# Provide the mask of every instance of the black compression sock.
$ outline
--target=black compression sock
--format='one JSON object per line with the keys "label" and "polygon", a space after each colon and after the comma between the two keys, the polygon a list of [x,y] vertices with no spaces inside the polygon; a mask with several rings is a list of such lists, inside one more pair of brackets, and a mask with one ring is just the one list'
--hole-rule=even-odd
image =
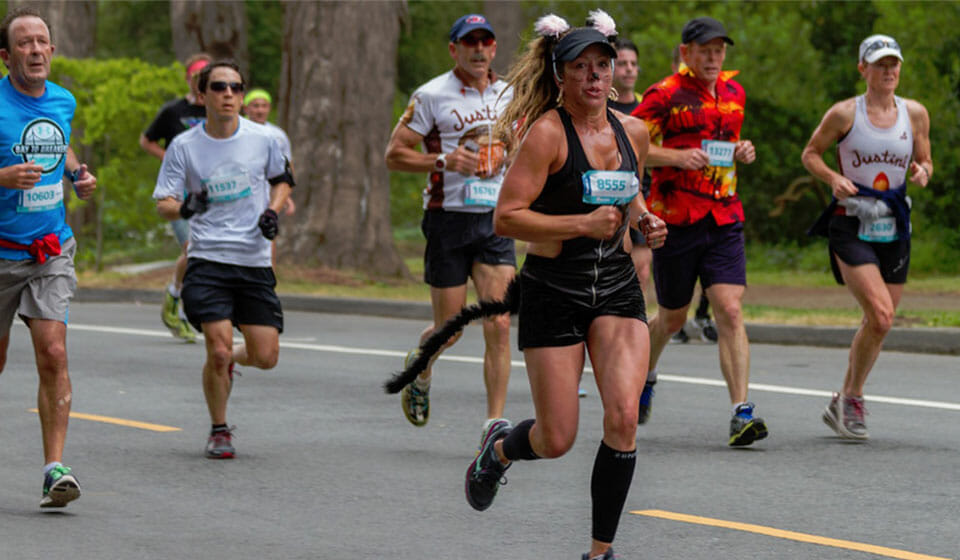
{"label": "black compression sock", "polygon": [[502,450],[505,457],[510,461],[519,460],[535,460],[540,458],[533,450],[529,440],[529,432],[535,422],[533,419],[527,419],[516,425],[504,439],[502,443]]}
{"label": "black compression sock", "polygon": [[629,451],[616,451],[601,441],[595,460],[591,482],[592,512],[593,525],[592,538],[600,542],[611,543],[614,539],[624,504],[631,484],[636,462],[636,449]]}
{"label": "black compression sock", "polygon": [[217,433],[220,432],[229,431],[228,425],[226,424],[214,424],[213,426],[212,424],[211,434]]}

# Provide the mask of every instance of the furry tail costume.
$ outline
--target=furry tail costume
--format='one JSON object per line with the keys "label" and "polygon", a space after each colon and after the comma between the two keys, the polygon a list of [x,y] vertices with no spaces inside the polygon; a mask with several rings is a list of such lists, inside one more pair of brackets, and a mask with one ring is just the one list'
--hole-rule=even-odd
{"label": "furry tail costume", "polygon": [[455,316],[445,323],[441,329],[437,330],[420,345],[415,360],[405,370],[395,373],[389,380],[384,383],[386,393],[394,394],[399,392],[425,370],[431,361],[450,338],[461,332],[466,325],[475,320],[505,314],[516,314],[519,308],[519,277],[515,277],[510,283],[502,300],[484,301],[465,307]]}

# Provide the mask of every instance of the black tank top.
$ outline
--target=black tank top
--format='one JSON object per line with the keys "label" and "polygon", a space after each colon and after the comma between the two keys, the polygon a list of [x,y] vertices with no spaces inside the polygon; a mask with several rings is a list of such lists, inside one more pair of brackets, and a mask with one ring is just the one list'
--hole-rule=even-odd
{"label": "black tank top", "polygon": [[[549,176],[539,196],[531,205],[531,210],[550,215],[588,214],[601,205],[583,202],[583,189],[582,174],[592,169],[569,115],[562,106],[557,110],[565,131],[568,149],[568,156],[562,168]],[[563,241],[561,252],[555,259],[567,261],[604,261],[618,253],[626,254],[623,247],[623,235],[628,225],[625,219],[611,240],[599,240],[586,237],[579,237]],[[608,121],[613,129],[621,159],[621,164],[617,171],[632,171],[637,175],[637,162],[635,153],[622,125],[609,109],[606,112]]]}

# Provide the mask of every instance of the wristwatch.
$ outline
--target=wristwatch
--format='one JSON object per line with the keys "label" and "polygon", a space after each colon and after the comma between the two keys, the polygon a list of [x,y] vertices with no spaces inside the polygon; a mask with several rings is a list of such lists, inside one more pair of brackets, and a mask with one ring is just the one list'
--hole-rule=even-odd
{"label": "wristwatch", "polygon": [[434,168],[439,171],[445,170],[446,164],[445,159],[446,155],[445,153],[440,153],[437,157],[434,163]]}
{"label": "wristwatch", "polygon": [[71,171],[65,170],[64,174],[72,183],[76,183],[79,179],[80,169],[78,169]]}

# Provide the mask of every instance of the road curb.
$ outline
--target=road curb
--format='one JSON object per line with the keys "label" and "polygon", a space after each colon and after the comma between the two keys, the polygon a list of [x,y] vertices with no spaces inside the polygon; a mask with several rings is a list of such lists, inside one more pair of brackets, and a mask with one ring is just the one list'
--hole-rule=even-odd
{"label": "road curb", "polygon": [[[279,294],[284,310],[324,313],[376,316],[421,320],[428,321],[432,319],[430,304],[423,302]],[[802,345],[824,347],[848,347],[857,329],[850,327],[816,326],[797,326],[751,323],[746,325],[748,337],[752,343],[769,344]],[[887,335],[883,349],[904,352],[960,355],[960,328],[906,328],[896,327]],[[73,301],[80,302],[128,302],[160,305],[164,293],[159,290],[79,288]]]}

